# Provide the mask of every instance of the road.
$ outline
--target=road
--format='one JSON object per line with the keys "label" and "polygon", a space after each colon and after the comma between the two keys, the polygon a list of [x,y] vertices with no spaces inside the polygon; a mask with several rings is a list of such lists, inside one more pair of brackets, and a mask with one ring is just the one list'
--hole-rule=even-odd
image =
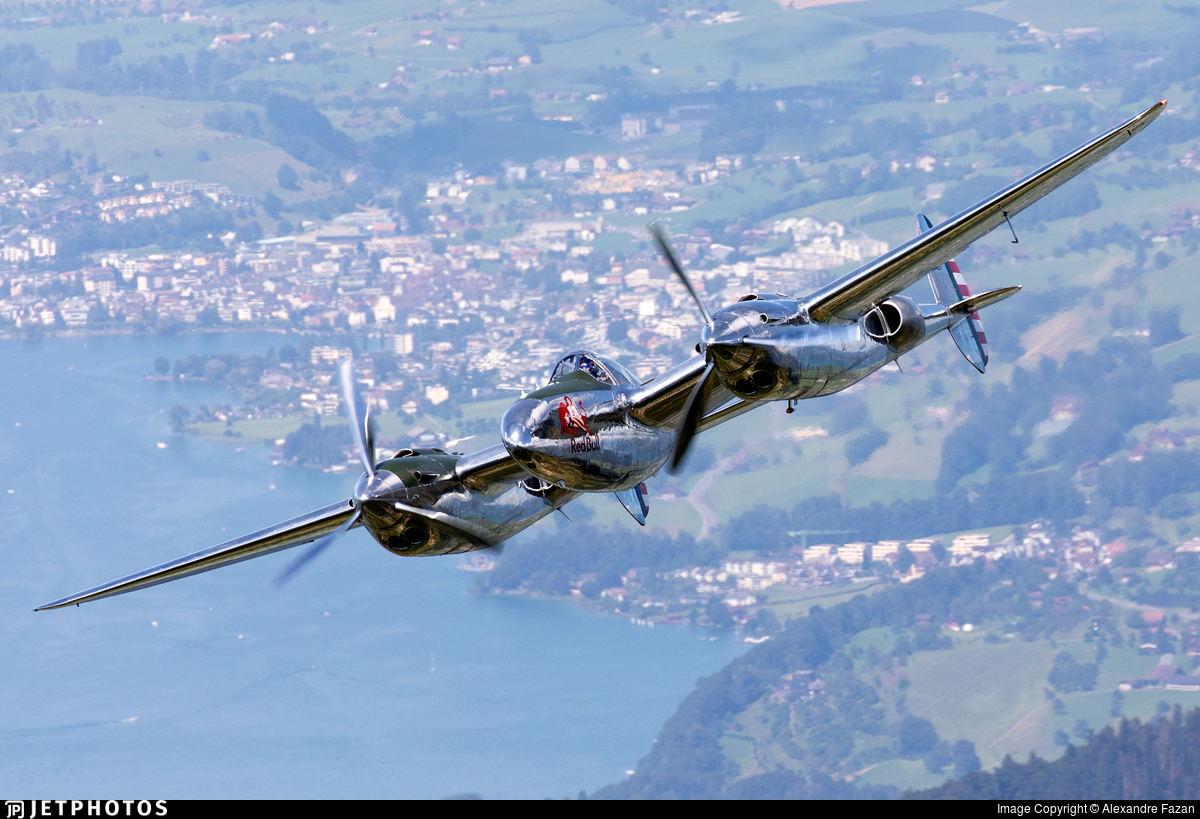
{"label": "road", "polygon": [[701,520],[701,531],[696,540],[703,540],[709,537],[715,530],[718,523],[718,516],[708,503],[706,498],[707,492],[715,480],[745,458],[745,454],[741,451],[720,460],[703,474],[687,495],[687,500],[700,516]]}

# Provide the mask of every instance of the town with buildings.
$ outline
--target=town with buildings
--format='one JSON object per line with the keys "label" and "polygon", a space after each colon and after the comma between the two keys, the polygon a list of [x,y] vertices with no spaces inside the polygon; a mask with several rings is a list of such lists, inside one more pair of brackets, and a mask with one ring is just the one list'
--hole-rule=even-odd
{"label": "town with buildings", "polygon": [[[687,356],[701,325],[694,303],[660,258],[643,226],[651,219],[690,207],[680,175],[621,157],[587,156],[505,167],[507,183],[519,185],[530,175],[568,182],[576,192],[599,196],[597,212],[539,212],[547,217],[520,221],[516,234],[490,242],[466,220],[465,204],[485,207],[499,180],[461,173],[426,184],[431,231],[416,235],[402,231],[404,218],[391,209],[362,207],[324,222],[303,222],[294,234],[243,242],[235,230],[209,236],[211,250],[148,248],[90,253],[78,269],[60,270],[54,230],[12,230],[0,248],[0,335],[54,332],[151,332],[223,329],[286,331],[317,336],[358,335],[371,349],[395,352],[400,378],[374,391],[397,409],[406,402],[438,404],[458,394],[464,380],[446,384],[447,373],[487,375],[470,393],[527,389],[544,381],[555,360],[570,348],[584,346],[615,356],[637,350],[628,360],[643,379]],[[673,239],[708,300],[721,305],[752,291],[801,293],[823,282],[832,270],[875,257],[888,245],[836,222],[789,218],[761,227],[714,232],[697,227]],[[185,180],[137,182],[115,175],[96,183],[93,202],[68,201],[48,180],[33,184],[17,175],[5,177],[0,197],[7,208],[56,205],[57,219],[128,225],[198,208],[226,208],[243,216],[256,206],[252,198],[233,195],[227,187]],[[292,373],[266,371],[263,387],[293,389],[306,396],[276,409],[299,415],[335,411],[335,405],[310,395],[314,385],[296,382]],[[718,157],[713,163],[692,163],[683,176],[710,182],[740,164],[740,157]],[[614,253],[596,249],[610,239],[628,250]],[[333,364],[318,352],[313,364]]]}
{"label": "town with buildings", "polygon": [[[1104,542],[1097,532],[1076,527],[1068,536],[1057,536],[1048,522],[1038,521],[1027,527],[1021,539],[1011,534],[995,543],[989,533],[964,533],[945,542],[938,538],[870,543],[796,545],[782,558],[725,559],[719,566],[687,566],[655,576],[655,583],[647,582],[647,569],[633,569],[622,577],[622,586],[603,589],[592,603],[597,609],[631,616],[638,625],[685,622],[688,612],[705,611],[708,604],[718,602],[733,615],[730,624],[744,630],[750,643],[769,639],[751,613],[823,587],[852,589],[890,579],[907,584],[935,566],[963,566],[983,561],[984,565],[1008,558],[1035,559],[1046,574],[1046,587],[1059,578],[1071,582],[1107,580],[1121,587],[1176,570],[1181,559],[1200,554],[1200,538],[1147,551],[1138,567],[1122,565],[1128,550],[1124,541]],[[1168,658],[1143,678],[1122,683],[1122,690],[1145,687],[1200,691],[1200,677],[1186,675],[1155,642],[1157,633],[1178,643],[1180,654],[1192,659],[1200,657],[1200,626],[1194,616],[1181,622],[1158,606],[1132,606],[1126,625],[1142,633],[1141,653]],[[1036,590],[1029,593],[1030,607],[1059,614],[1080,603],[1076,596]],[[972,632],[977,625],[952,619],[933,623],[928,615],[918,615],[918,625],[937,626],[948,632]],[[573,582],[571,594],[580,598],[595,575],[586,575]],[[701,615],[694,621],[702,625],[717,625],[710,616]],[[804,532],[792,532],[793,539],[800,539]]]}
{"label": "town with buildings", "polygon": [[[269,362],[238,390],[259,397],[240,406],[199,408],[192,421],[337,414],[339,399],[332,381],[336,363],[361,348],[355,366],[375,409],[415,416],[459,403],[528,390],[544,382],[558,357],[577,346],[626,359],[641,379],[651,377],[687,355],[701,326],[693,301],[659,257],[643,224],[694,207],[690,193],[740,167],[743,158],[721,156],[680,169],[651,167],[641,156],[583,155],[504,167],[502,178],[458,173],[425,183],[430,230],[409,233],[403,215],[387,207],[363,207],[323,221],[305,221],[291,234],[245,241],[233,230],[209,237],[212,250],[150,248],[92,253],[78,269],[57,270],[58,247],[53,230],[10,230],[0,248],[0,332],[9,336],[50,332],[172,332],[240,329],[296,334],[302,357]],[[783,559],[728,559],[719,566],[685,566],[646,582],[632,569],[619,586],[600,590],[593,603],[646,624],[680,622],[686,612],[716,601],[741,625],[775,593],[918,579],[931,567],[1022,557],[1039,559],[1049,575],[1085,579],[1110,568],[1125,546],[1084,530],[1061,538],[1037,522],[1020,541],[1011,536],[994,543],[988,534],[960,535],[947,545],[936,539],[794,546]],[[752,292],[800,293],[820,285],[833,272],[885,253],[888,244],[839,223],[805,217],[719,230],[695,228],[672,237],[705,298],[718,305]],[[4,177],[1,204],[16,209],[55,207],[58,220],[126,224],[204,207],[252,214],[257,203],[220,185],[187,180],[137,181],[115,175],[96,181],[89,203],[63,196],[52,181]],[[488,240],[478,226],[500,221],[486,206],[500,186],[515,186],[534,215],[503,238]],[[533,177],[567,184],[571,193],[597,203],[596,210],[564,212],[543,209],[538,188],[520,188]],[[1176,554],[1200,551],[1200,540],[1149,553],[1144,572],[1171,570]],[[406,434],[417,444],[446,445],[446,435],[415,426]],[[1200,216],[1189,212],[1172,216],[1162,236],[1193,228]],[[159,376],[221,378],[226,372],[171,372],[169,363]],[[622,125],[628,136],[639,137],[647,123],[627,116]],[[1139,570],[1114,567],[1119,582],[1128,582]],[[596,579],[585,575],[572,583],[575,596]],[[688,123],[683,110],[658,128]],[[626,251],[598,250],[614,237]],[[799,437],[826,435],[823,429],[795,430]],[[287,462],[280,439],[273,458]],[[1051,417],[1074,418],[1070,406]]]}

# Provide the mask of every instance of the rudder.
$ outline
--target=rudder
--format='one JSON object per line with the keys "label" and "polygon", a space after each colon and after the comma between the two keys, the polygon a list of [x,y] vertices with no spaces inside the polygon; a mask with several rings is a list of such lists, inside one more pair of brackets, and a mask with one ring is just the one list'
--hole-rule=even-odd
{"label": "rudder", "polygon": [[[973,311],[968,317],[950,327],[949,333],[966,359],[982,374],[985,370],[989,359],[986,337],[978,311]],[[928,276],[935,297],[939,305],[947,307],[970,297],[970,292],[955,261],[951,260],[944,265],[929,271]],[[932,223],[923,213],[918,218],[919,232],[923,233],[932,227]]]}

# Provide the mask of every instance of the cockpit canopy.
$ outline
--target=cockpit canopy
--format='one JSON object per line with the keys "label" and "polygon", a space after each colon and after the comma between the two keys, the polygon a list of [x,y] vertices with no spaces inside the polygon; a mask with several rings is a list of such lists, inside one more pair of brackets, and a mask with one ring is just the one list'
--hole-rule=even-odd
{"label": "cockpit canopy", "polygon": [[564,356],[555,366],[550,379],[551,383],[571,373],[579,371],[588,374],[600,382],[611,385],[634,385],[638,383],[636,377],[620,364],[609,358],[590,351],[580,350]]}

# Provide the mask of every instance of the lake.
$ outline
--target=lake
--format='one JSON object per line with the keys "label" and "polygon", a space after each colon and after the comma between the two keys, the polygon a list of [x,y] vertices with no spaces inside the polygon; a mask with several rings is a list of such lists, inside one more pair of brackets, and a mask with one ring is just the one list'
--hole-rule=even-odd
{"label": "lake", "polygon": [[[643,628],[566,603],[469,593],[475,578],[455,569],[459,557],[398,559],[361,531],[353,531],[281,591],[271,583],[297,552],[285,552],[76,608],[34,613],[35,606],[350,496],[357,474],[271,466],[268,449],[170,435],[167,414],[171,406],[234,402],[227,390],[212,384],[145,381],[155,358],[214,352],[264,353],[289,339],[266,333],[165,337],[94,337],[0,342],[0,653],[0,784],[6,794],[23,797],[196,798],[436,798],[470,791],[491,798],[564,797],[617,781],[647,752],[662,724],[701,676],[713,673],[747,648],[728,633],[677,627]],[[559,525],[547,518],[534,529]]]}

